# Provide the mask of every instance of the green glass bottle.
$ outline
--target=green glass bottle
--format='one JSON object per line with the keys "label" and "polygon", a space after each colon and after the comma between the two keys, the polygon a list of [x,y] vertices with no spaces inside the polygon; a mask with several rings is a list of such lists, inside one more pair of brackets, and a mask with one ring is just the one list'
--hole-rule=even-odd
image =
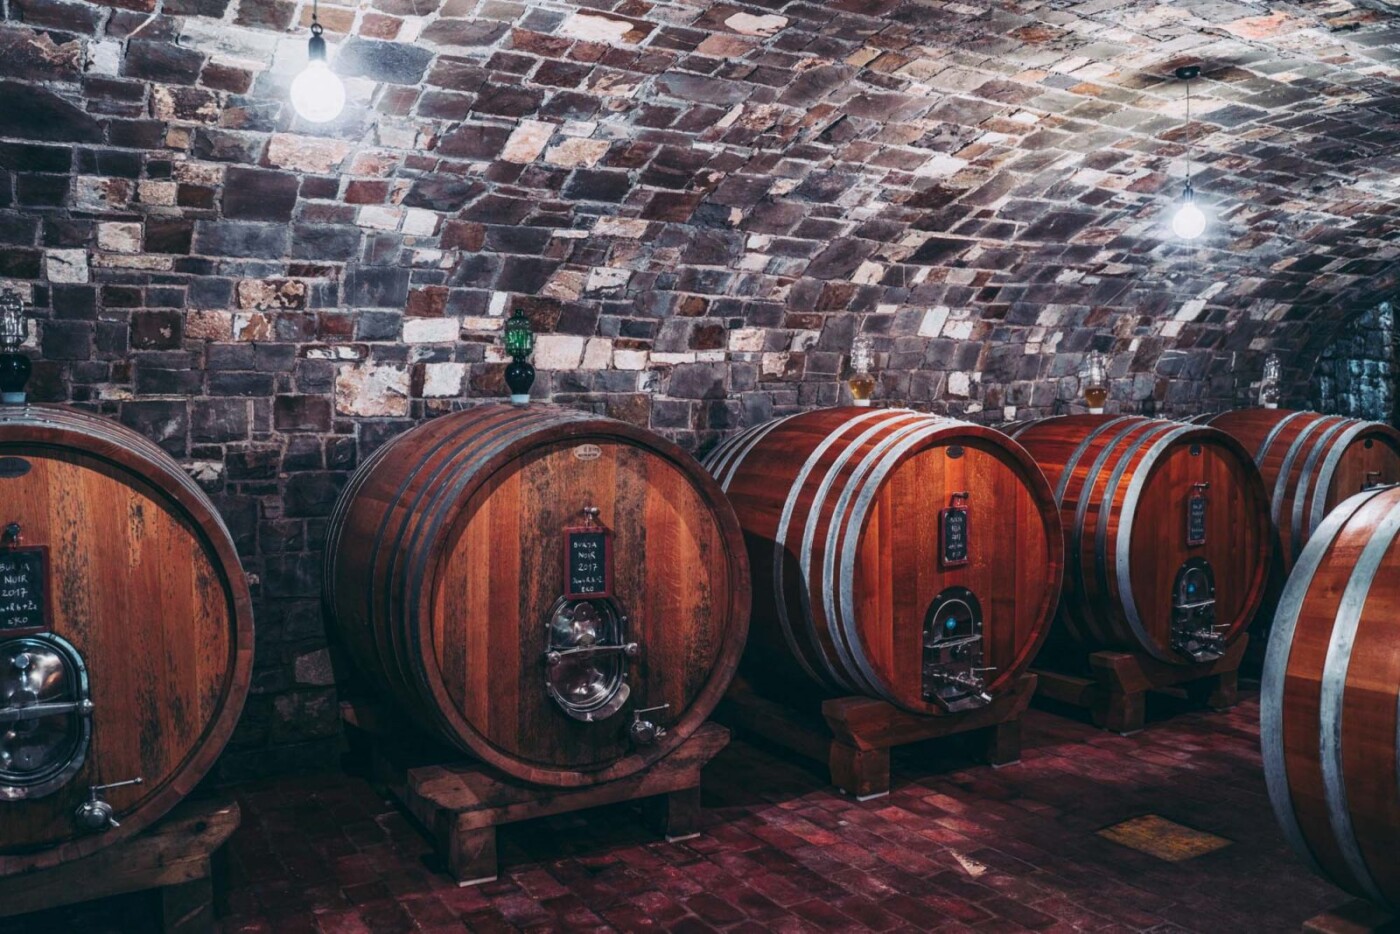
{"label": "green glass bottle", "polygon": [[532,327],[522,309],[517,308],[504,326],[504,341],[506,352],[513,358],[505,372],[505,380],[510,390],[510,399],[513,404],[522,405],[529,403],[529,392],[535,378],[535,368],[527,359],[534,350],[535,339]]}

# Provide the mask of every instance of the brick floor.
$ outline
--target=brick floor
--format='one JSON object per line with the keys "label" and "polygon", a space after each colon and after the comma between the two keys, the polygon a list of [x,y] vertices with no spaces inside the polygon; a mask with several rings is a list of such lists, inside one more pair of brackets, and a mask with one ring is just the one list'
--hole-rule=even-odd
{"label": "brick floor", "polygon": [[[1045,711],[1029,715],[1023,763],[1002,769],[971,767],[962,749],[944,746],[921,761],[908,752],[895,756],[895,788],[888,798],[860,804],[838,795],[810,768],[766,749],[736,741],[707,771],[705,833],[673,846],[655,840],[626,805],[516,825],[501,832],[502,877],[496,883],[460,890],[441,872],[422,834],[362,781],[334,773],[238,788],[246,821],[232,843],[229,932],[337,932],[598,930],[747,931],[1297,931],[1305,919],[1347,898],[1312,875],[1287,851],[1268,805],[1257,746],[1257,700],[1252,696],[1230,713],[1178,712],[1125,739]],[[1169,863],[1098,837],[1101,828],[1148,812],[1230,839],[1233,845],[1186,862]],[[136,930],[142,921],[138,907],[120,904],[36,919],[52,930]]]}

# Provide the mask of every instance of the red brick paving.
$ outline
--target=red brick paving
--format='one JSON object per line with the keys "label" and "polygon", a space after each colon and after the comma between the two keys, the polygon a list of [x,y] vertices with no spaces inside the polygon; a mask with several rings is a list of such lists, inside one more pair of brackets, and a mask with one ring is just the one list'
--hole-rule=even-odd
{"label": "red brick paving", "polygon": [[[858,804],[835,793],[812,769],[759,747],[736,741],[707,771],[705,834],[678,845],[655,840],[627,805],[511,826],[501,834],[502,877],[495,883],[460,890],[440,871],[425,837],[359,779],[333,773],[238,788],[246,822],[232,842],[230,909],[224,930],[249,934],[389,934],[414,931],[732,931],[1153,931],[1243,932],[1298,931],[1304,919],[1346,900],[1342,893],[1310,875],[1285,847],[1268,806],[1257,747],[1257,700],[1251,697],[1230,713],[1185,712],[1153,723],[1141,734],[1123,739],[1044,711],[1029,715],[1023,763],[999,770],[970,766],[962,748],[935,747],[923,761],[907,750],[896,755],[894,792],[887,798]],[[1234,845],[1184,863],[1169,863],[1101,839],[1097,829],[1148,812],[1234,840]],[[141,914],[128,903],[38,918],[50,930],[136,930]]]}

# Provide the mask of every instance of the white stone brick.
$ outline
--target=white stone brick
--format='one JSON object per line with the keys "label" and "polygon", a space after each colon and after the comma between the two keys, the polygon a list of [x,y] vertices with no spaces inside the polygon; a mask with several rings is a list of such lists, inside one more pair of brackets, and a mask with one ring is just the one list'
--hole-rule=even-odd
{"label": "white stone brick", "polygon": [[1206,299],[1196,299],[1183,303],[1181,308],[1174,316],[1175,320],[1184,322],[1188,322],[1196,320],[1200,313],[1204,310],[1206,303]]}
{"label": "white stone brick", "polygon": [[357,222],[358,226],[387,230],[396,230],[404,214],[404,209],[389,206],[373,205],[361,206],[357,215]]}
{"label": "white stone brick", "polygon": [[777,14],[756,15],[742,12],[729,16],[724,23],[731,29],[741,34],[766,37],[774,35],[789,24],[788,18]]}
{"label": "white stone brick", "polygon": [[728,347],[731,352],[761,352],[765,345],[766,331],[762,328],[740,328],[729,332]]}
{"label": "white stone brick", "polygon": [[939,337],[951,311],[947,306],[937,306],[926,311],[920,324],[918,334],[922,337]]}
{"label": "white stone brick", "polygon": [[535,161],[543,150],[556,129],[554,124],[532,120],[522,120],[508,139],[500,157],[504,161],[525,164]]}
{"label": "white stone brick", "polygon": [[461,325],[457,318],[430,318],[406,317],[403,326],[403,339],[405,343],[445,343],[457,341]]}
{"label": "white stone brick", "polygon": [[87,47],[88,57],[88,73],[104,75],[118,75],[122,58],[122,43],[117,41],[103,40],[89,43]]}
{"label": "white stone brick", "polygon": [[466,363],[426,363],[424,367],[424,383],[422,393],[425,398],[449,398],[461,395],[468,368]]}
{"label": "white stone brick", "polygon": [[45,276],[50,282],[67,283],[85,283],[89,281],[88,251],[81,249],[48,250],[45,255]]}
{"label": "white stone brick", "polygon": [[436,232],[440,217],[436,212],[419,208],[409,208],[406,213],[402,228],[403,234],[419,236],[433,236]]}
{"label": "white stone brick", "polygon": [[305,172],[324,174],[330,173],[347,157],[353,145],[347,141],[321,137],[308,137],[287,133],[274,133],[269,140],[266,157],[269,165]]}
{"label": "white stone brick", "polygon": [[764,376],[774,377],[784,375],[790,354],[784,353],[763,353],[761,360],[761,371]]}
{"label": "white stone brick", "polygon": [[353,364],[341,367],[337,374],[335,389],[336,410],[339,414],[365,417],[384,416],[406,416],[409,410],[410,375],[407,368],[394,365]]}
{"label": "white stone brick", "polygon": [[581,365],[581,369],[606,369],[611,364],[613,353],[613,343],[611,339],[595,338],[587,341]]}
{"label": "white stone brick", "polygon": [[633,45],[637,44],[629,36],[634,30],[634,25],[627,21],[590,13],[576,12],[571,14],[557,30],[558,34],[587,41],[613,45]]}
{"label": "white stone brick", "polygon": [[631,270],[608,267],[594,267],[590,272],[585,290],[590,293],[616,290],[625,287],[631,277]]}
{"label": "white stone brick", "polygon": [[138,182],[138,193],[139,199],[143,204],[167,206],[174,206],[177,202],[177,183],[170,181],[148,181]]}
{"label": "white stone brick", "polygon": [[649,222],[644,220],[604,216],[599,218],[594,227],[594,233],[600,236],[609,236],[633,239],[638,239],[645,235]]}
{"label": "white stone brick", "polygon": [[97,238],[99,249],[112,252],[129,253],[139,253],[142,247],[143,226],[138,222],[103,222],[98,225]]}
{"label": "white stone brick", "polygon": [[537,368],[547,370],[563,370],[579,368],[585,345],[585,338],[580,336],[547,334],[537,338],[533,362]]}
{"label": "white stone brick", "polygon": [[947,382],[947,393],[951,396],[965,398],[970,395],[971,382],[970,375],[966,372],[958,371],[949,374]]}
{"label": "white stone brick", "polygon": [[867,260],[862,262],[852,277],[852,281],[858,284],[869,285],[878,284],[884,274],[885,268],[882,264]]}
{"label": "white stone brick", "polygon": [[625,350],[618,349],[613,352],[613,367],[618,370],[642,370],[647,367],[649,360],[649,352],[642,350],[629,349]]}
{"label": "white stone brick", "polygon": [[607,153],[611,145],[610,141],[575,138],[571,138],[549,149],[544,159],[551,164],[562,167],[571,168],[592,167]]}

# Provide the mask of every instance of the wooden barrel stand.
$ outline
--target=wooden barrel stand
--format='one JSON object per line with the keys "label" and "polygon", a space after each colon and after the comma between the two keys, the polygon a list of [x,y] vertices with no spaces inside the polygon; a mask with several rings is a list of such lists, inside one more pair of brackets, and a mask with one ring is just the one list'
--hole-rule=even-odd
{"label": "wooden barrel stand", "polygon": [[1021,719],[1036,689],[1036,675],[1023,673],[1012,686],[986,706],[958,716],[940,717],[909,712],[880,699],[863,696],[828,698],[803,710],[768,699],[737,679],[716,713],[717,719],[735,729],[827,766],[833,786],[861,801],[888,795],[891,785],[890,761],[891,749],[963,734],[980,733],[983,760],[994,766],[1010,765],[1020,760]]}
{"label": "wooden barrel stand", "polygon": [[1096,726],[1123,735],[1139,732],[1145,725],[1146,695],[1152,691],[1179,690],[1213,710],[1229,709],[1237,703],[1238,672],[1249,642],[1247,635],[1240,635],[1220,657],[1208,663],[1187,666],[1165,663],[1143,652],[1101,651],[1088,655],[1089,676],[1081,676],[1044,668],[1032,668],[1039,678],[1039,696],[1060,703],[1089,710]]}
{"label": "wooden barrel stand", "polygon": [[90,855],[49,868],[0,878],[0,919],[136,892],[152,891],[157,901],[156,915],[160,930],[169,934],[191,934],[216,931],[215,891],[222,886],[224,845],[241,824],[241,813],[238,804],[222,801],[186,801],[150,830]]}
{"label": "wooden barrel stand", "polygon": [[1400,934],[1400,918],[1367,901],[1356,899],[1322,913],[1304,922],[1303,927],[1304,934]]}
{"label": "wooden barrel stand", "polygon": [[415,732],[390,710],[374,703],[343,702],[340,710],[355,755],[373,783],[388,792],[429,835],[446,869],[461,887],[494,881],[498,877],[497,828],[506,824],[628,801],[641,801],[645,820],[670,843],[699,835],[701,770],[729,743],[730,731],[714,723],[705,723],[664,757],[641,771],[612,781],[572,788],[544,787],[517,779],[436,744],[415,742]]}

